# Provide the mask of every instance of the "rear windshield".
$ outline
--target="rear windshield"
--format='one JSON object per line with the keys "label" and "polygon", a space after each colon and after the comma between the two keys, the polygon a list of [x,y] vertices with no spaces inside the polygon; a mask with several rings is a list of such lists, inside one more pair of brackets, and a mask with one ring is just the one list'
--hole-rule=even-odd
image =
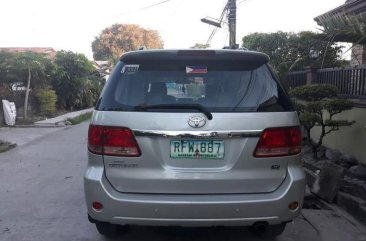
{"label": "rear windshield", "polygon": [[163,112],[169,111],[190,112],[195,110],[180,109],[179,106],[197,104],[201,105],[211,112],[256,112],[287,111],[291,110],[291,106],[286,95],[275,80],[267,65],[255,66],[243,66],[239,63],[188,63],[184,62],[170,63],[157,62],[149,63],[127,63],[119,62],[115,68],[107,83],[97,106],[97,110],[120,111],[151,111],[142,107],[160,105],[171,105],[173,108],[159,110]]}

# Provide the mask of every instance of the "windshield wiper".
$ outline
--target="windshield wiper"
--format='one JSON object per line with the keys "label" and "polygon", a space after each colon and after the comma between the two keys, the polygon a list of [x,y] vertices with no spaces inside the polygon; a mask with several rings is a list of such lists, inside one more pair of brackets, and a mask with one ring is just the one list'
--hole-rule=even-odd
{"label": "windshield wiper", "polygon": [[158,109],[195,109],[200,111],[210,120],[212,120],[213,117],[211,113],[208,109],[203,106],[199,104],[158,104],[156,105],[152,105],[136,106],[135,109],[138,110]]}

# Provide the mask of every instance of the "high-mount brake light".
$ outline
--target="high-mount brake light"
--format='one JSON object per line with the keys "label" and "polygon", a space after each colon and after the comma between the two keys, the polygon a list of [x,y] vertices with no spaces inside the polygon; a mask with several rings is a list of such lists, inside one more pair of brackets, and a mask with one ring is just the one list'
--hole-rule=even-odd
{"label": "high-mount brake light", "polygon": [[188,57],[201,56],[212,57],[216,55],[216,52],[213,50],[179,50],[177,53],[178,56],[184,57]]}

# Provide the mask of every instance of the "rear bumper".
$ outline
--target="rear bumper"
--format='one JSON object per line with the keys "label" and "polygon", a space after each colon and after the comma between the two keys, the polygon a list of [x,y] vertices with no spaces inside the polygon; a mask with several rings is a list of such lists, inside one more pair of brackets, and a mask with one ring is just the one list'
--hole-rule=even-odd
{"label": "rear bumper", "polygon": [[[87,168],[84,178],[84,186],[88,213],[92,219],[100,221],[118,224],[143,225],[166,226],[247,226],[259,221],[266,221],[270,224],[277,224],[290,221],[300,214],[300,208],[292,212],[288,207],[291,202],[296,201],[302,206],[304,194],[305,180],[305,176],[301,166],[288,166],[288,175],[280,187],[275,191],[271,193],[255,194],[231,194],[209,195],[134,194],[116,192],[105,177],[103,166],[95,166]],[[97,211],[92,208],[92,201],[98,201],[104,205],[102,211]]]}

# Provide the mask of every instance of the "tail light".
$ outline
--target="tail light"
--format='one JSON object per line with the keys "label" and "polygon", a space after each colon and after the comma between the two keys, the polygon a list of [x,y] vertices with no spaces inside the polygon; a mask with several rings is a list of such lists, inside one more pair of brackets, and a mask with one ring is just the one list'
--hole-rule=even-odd
{"label": "tail light", "polygon": [[263,131],[254,153],[254,157],[273,157],[294,155],[301,152],[301,132],[300,127],[285,127],[281,128],[270,128]]}
{"label": "tail light", "polygon": [[114,156],[123,156],[136,157],[141,155],[139,147],[137,143],[131,130],[127,128],[115,127],[109,127],[93,125],[90,125],[88,135],[88,150],[93,153]]}

